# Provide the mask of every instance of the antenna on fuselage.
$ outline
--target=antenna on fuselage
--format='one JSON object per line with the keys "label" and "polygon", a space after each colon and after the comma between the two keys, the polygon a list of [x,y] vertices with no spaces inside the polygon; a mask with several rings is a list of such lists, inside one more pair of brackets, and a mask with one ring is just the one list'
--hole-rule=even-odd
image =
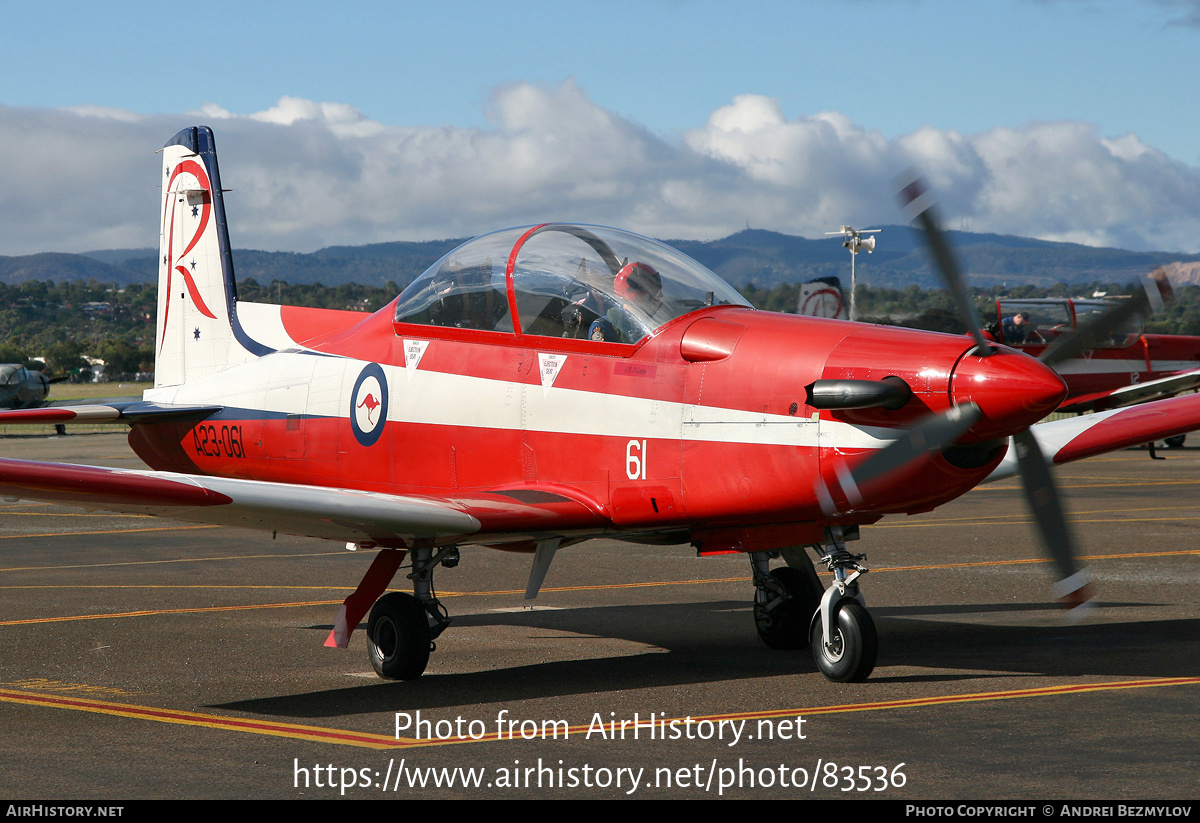
{"label": "antenna on fuselage", "polygon": [[852,321],[856,320],[856,305],[855,301],[856,281],[855,263],[857,254],[864,249],[869,253],[873,253],[877,239],[872,236],[862,236],[878,234],[882,230],[856,230],[850,226],[843,225],[836,232],[826,232],[826,236],[843,236],[843,247],[850,249],[852,266],[851,273],[849,319]]}

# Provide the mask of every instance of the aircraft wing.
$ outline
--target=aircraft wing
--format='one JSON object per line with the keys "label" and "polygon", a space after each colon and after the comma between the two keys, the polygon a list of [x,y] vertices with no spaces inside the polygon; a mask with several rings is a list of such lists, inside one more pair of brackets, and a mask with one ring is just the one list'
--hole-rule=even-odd
{"label": "aircraft wing", "polygon": [[[1200,394],[1190,394],[1134,406],[1038,424],[1030,428],[1048,461],[1056,464],[1069,462],[1194,431],[1200,428]],[[1003,479],[1018,474],[1016,451],[1010,442],[1009,452],[985,482]]]}
{"label": "aircraft wing", "polygon": [[351,542],[368,542],[394,546],[404,539],[466,535],[479,531],[480,521],[448,500],[279,483],[149,471],[116,469],[0,458],[0,494],[9,500],[28,499],[114,511],[155,515],[188,521],[279,532]]}
{"label": "aircraft wing", "polygon": [[1078,396],[1067,401],[1060,407],[1060,411],[1069,412],[1102,411],[1108,409],[1123,407],[1155,400],[1200,388],[1200,369],[1194,369],[1147,382],[1134,384],[1110,391]]}

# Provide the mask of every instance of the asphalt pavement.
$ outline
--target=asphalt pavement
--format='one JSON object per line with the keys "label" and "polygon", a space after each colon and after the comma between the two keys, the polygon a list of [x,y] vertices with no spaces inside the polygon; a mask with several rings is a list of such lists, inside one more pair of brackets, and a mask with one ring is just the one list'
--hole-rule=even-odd
{"label": "asphalt pavement", "polygon": [[[1052,600],[1050,564],[1044,560],[1015,480],[984,487],[927,515],[884,519],[850,547],[869,556],[863,590],[880,635],[879,663],[867,683],[831,684],[817,672],[809,652],[773,652],[759,643],[751,617],[750,565],[743,556],[696,558],[691,548],[594,541],[559,551],[534,609],[523,601],[530,556],[464,548],[459,567],[437,570],[434,584],[455,622],[439,639],[425,676],[410,682],[382,682],[370,670],[361,629],[346,651],[322,647],[338,608],[370,564],[371,555],[328,542],[25,502],[0,502],[0,782],[0,798],[112,801],[139,798],[659,798],[1174,799],[1198,796],[1200,768],[1200,449],[1183,448],[1153,462],[1145,451],[1127,451],[1058,469],[1072,521],[1096,582],[1097,607],[1086,623],[1067,625]],[[119,434],[0,438],[0,456],[140,467]]]}

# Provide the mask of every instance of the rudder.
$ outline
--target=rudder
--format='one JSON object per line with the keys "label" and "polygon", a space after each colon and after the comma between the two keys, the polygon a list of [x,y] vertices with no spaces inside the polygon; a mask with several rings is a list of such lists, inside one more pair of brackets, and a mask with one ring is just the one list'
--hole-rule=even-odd
{"label": "rudder", "polygon": [[155,387],[173,386],[212,374],[229,366],[271,351],[244,335],[237,320],[235,282],[213,134],[207,126],[186,128],[164,145],[160,234],[160,259],[155,376]]}

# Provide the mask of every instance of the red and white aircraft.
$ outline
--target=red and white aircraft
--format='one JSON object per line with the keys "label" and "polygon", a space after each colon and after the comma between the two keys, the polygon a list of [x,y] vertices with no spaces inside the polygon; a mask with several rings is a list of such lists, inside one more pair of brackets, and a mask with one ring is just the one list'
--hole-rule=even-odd
{"label": "red and white aircraft", "polygon": [[[1021,472],[1045,536],[1077,601],[1083,588],[1047,462],[1064,462],[1200,427],[1200,397],[1191,396],[1030,428],[1063,400],[1064,384],[1049,366],[1013,349],[963,337],[756,311],[716,276],[670,247],[620,230],[553,223],[486,234],[446,254],[390,304],[372,315],[238,302],[212,132],[200,126],[179,132],[164,148],[156,382],[140,402],[5,412],[3,422],[115,421],[130,425],[129,441],[151,472],[0,459],[0,491],[3,495],[332,539],[379,550],[355,593],[345,601],[326,645],[343,646],[369,609],[369,657],[384,678],[417,678],[426,667],[432,640],[451,622],[432,585],[435,566],[457,564],[461,545],[489,546],[533,555],[527,597],[535,595],[558,548],[599,536],[694,545],[701,554],[745,552],[752,562],[757,631],[769,647],[812,648],[819,669],[832,680],[864,680],[875,664],[878,638],[857,585],[864,570],[845,542],[887,514],[928,511],[990,478]],[[407,554],[415,595],[384,591]],[[803,548],[809,546],[835,575],[825,591]]]}
{"label": "red and white aircraft", "polygon": [[[1075,356],[1061,361],[1055,368],[1068,386],[1068,396],[1059,410],[1071,412],[1099,411],[1171,396],[1200,387],[1200,336],[1144,334],[1144,318],[1135,313],[1126,322],[1102,335],[1093,335],[1087,346]],[[1117,301],[1110,299],[1047,298],[1029,299],[1005,298],[996,300],[996,319],[988,328],[993,339],[1037,357],[1064,335],[1076,334],[1091,322],[1099,322]]]}

